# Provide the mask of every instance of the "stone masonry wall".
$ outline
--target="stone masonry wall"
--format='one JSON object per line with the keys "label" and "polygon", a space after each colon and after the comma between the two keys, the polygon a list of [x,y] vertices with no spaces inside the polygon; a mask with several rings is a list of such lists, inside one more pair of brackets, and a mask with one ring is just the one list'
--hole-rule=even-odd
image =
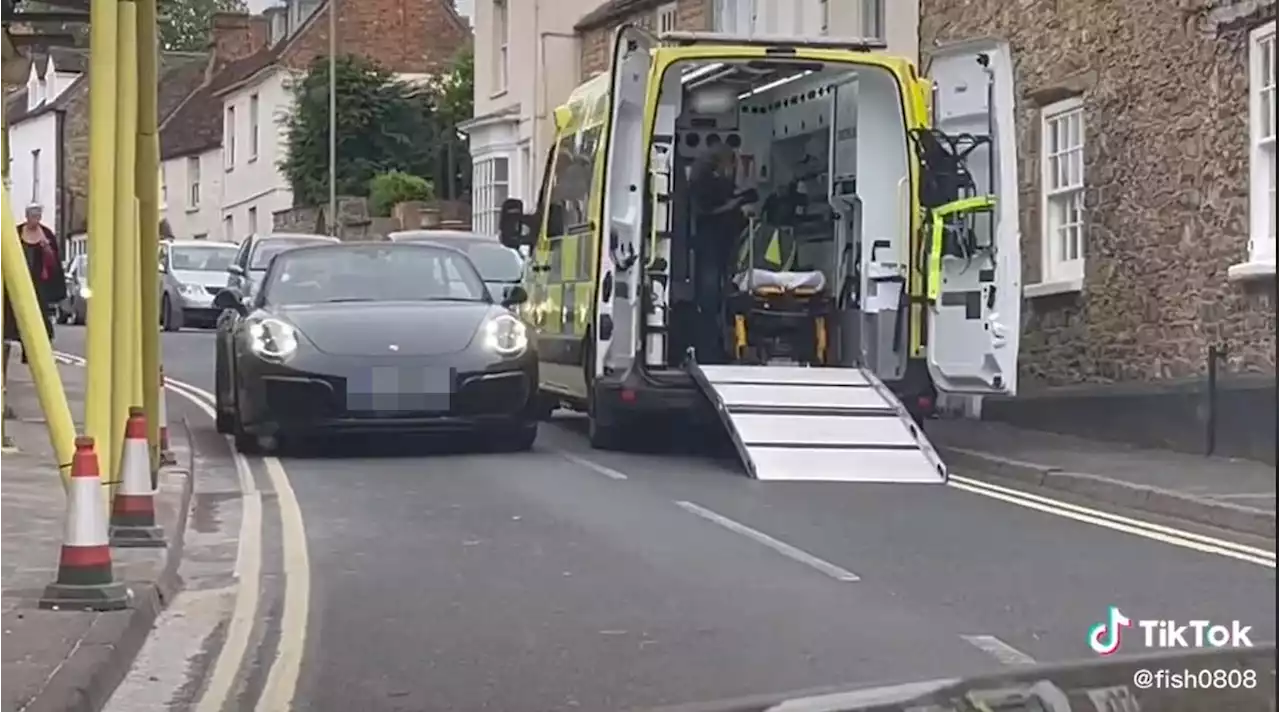
{"label": "stone masonry wall", "polygon": [[[659,3],[654,3],[652,7],[624,20],[602,27],[590,29],[580,33],[582,79],[586,80],[608,68],[615,29],[628,21],[635,23],[638,20],[646,21],[641,23],[652,28],[653,23],[652,18]],[[681,31],[702,31],[711,29],[713,20],[713,0],[678,0],[677,9],[677,29]]]}
{"label": "stone masonry wall", "polygon": [[921,0],[920,46],[923,52],[939,43],[978,37],[1000,37],[1010,41],[1016,67],[1024,272],[1024,285],[1040,281],[1039,106],[1074,94],[1082,96],[1085,105],[1086,271],[1084,292],[1025,300],[1020,375],[1025,390],[1054,385],[1176,380],[1202,373],[1210,345],[1224,342],[1229,348],[1228,371],[1277,373],[1276,278],[1253,283],[1228,282],[1227,267],[1247,260],[1249,218],[1248,153],[1248,30],[1277,15],[1274,0],[1251,3],[1252,13],[1223,23],[1212,23],[1210,11],[1227,0],[1076,0]]}

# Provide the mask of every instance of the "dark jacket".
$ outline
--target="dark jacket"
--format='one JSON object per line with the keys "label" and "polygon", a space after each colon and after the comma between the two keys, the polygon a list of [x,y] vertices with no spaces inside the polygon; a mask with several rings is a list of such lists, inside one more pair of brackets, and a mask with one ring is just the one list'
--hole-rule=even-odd
{"label": "dark jacket", "polygon": [[[66,298],[67,294],[66,278],[55,234],[47,227],[42,226],[46,239],[45,245],[33,245],[20,241],[22,246],[25,259],[42,308],[47,331],[52,335],[52,324],[49,317],[49,311],[51,307]],[[18,330],[15,316],[7,294],[4,301],[4,332],[3,336],[5,340],[18,340]]]}

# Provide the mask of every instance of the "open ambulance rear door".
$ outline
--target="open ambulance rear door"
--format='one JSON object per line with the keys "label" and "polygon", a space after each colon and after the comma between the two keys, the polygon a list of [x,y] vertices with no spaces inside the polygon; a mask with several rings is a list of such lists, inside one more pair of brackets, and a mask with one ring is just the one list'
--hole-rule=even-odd
{"label": "open ambulance rear door", "polygon": [[604,136],[603,199],[599,201],[599,214],[591,217],[601,228],[603,235],[596,278],[596,322],[592,328],[594,363],[589,365],[591,379],[601,377],[607,370],[623,372],[634,358],[639,342],[643,283],[641,272],[645,155],[641,147],[646,144],[645,109],[652,65],[652,54],[658,39],[644,30],[628,25],[617,30],[611,67],[609,116]]}
{"label": "open ambulance rear door", "polygon": [[1021,310],[1021,264],[1013,72],[1008,44],[991,40],[970,42],[942,47],[933,52],[928,72],[934,86],[933,99],[934,128],[948,135],[990,135],[990,142],[975,149],[966,161],[979,193],[974,203],[988,202],[988,209],[968,211],[962,205],[952,218],[971,227],[975,239],[962,249],[946,251],[927,268],[929,307],[926,348],[928,369],[937,389],[944,392],[964,394],[1012,395],[1016,392]]}

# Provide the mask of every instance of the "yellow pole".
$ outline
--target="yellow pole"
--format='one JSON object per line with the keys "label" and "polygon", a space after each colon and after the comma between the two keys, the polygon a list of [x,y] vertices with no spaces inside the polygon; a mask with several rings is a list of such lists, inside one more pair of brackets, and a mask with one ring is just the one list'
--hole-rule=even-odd
{"label": "yellow pole", "polygon": [[[7,418],[4,403],[7,392],[7,382],[10,352],[10,347],[7,343],[3,343],[0,358],[0,447],[9,448],[9,441],[7,430]],[[0,110],[0,178],[3,182],[6,198],[5,212],[9,210],[7,191],[9,172],[9,146],[7,120],[5,111]],[[5,292],[2,278],[0,278],[0,306],[4,303]],[[0,308],[0,332],[3,332],[3,310]],[[8,96],[4,96],[5,104],[6,107]]]}
{"label": "yellow pole", "polygon": [[[142,351],[141,290],[134,290],[131,296],[131,330],[135,337],[131,344],[133,371],[131,378],[130,406],[141,407],[144,402],[143,370],[141,361]],[[140,233],[139,228],[139,215],[140,211],[139,200],[135,197],[131,203],[132,233],[135,241],[131,252],[135,273],[139,277],[146,277],[140,273],[141,260],[139,250]],[[135,182],[136,186],[136,133],[135,135]],[[145,278],[137,279],[140,286],[146,282]]]}
{"label": "yellow pole", "polygon": [[138,243],[134,217],[138,78],[137,73],[137,47],[136,4],[131,0],[118,1],[117,62],[116,147],[113,258],[116,284],[112,294],[115,329],[112,340],[111,445],[111,483],[120,482],[119,470],[125,426],[129,408],[141,404],[133,402],[139,335],[132,315],[139,293],[137,288]]}
{"label": "yellow pole", "polygon": [[89,216],[87,244],[90,296],[87,309],[86,344],[87,373],[86,378],[85,417],[86,432],[97,444],[100,473],[109,473],[113,427],[111,396],[112,365],[111,361],[114,251],[112,242],[114,230],[115,143],[117,68],[117,0],[90,0],[90,59]]}
{"label": "yellow pole", "polygon": [[140,260],[141,354],[140,359],[143,377],[143,406],[147,417],[149,446],[153,473],[160,463],[160,429],[159,414],[161,350],[159,323],[158,251],[159,247],[159,170],[158,111],[157,106],[158,66],[157,0],[137,0],[138,56],[138,102],[137,195],[139,203]]}
{"label": "yellow pole", "polygon": [[0,225],[4,247],[0,249],[5,290],[11,302],[40,403],[65,487],[69,484],[70,466],[74,452],[75,426],[53,355],[52,347],[44,323],[42,311],[18,236],[16,223],[12,214],[9,192],[6,187],[2,193]]}

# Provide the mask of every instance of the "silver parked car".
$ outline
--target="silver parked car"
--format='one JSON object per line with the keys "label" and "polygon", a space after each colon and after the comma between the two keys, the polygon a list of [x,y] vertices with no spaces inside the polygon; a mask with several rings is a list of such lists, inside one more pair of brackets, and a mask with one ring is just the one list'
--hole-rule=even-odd
{"label": "silver parked car", "polygon": [[387,239],[396,242],[427,242],[457,249],[464,252],[470,257],[488,288],[493,299],[500,302],[504,301],[507,293],[513,286],[521,284],[524,276],[524,260],[519,252],[500,243],[497,237],[470,232],[438,229],[419,229],[391,232]]}
{"label": "silver parked car", "polygon": [[228,268],[232,265],[238,250],[238,245],[200,240],[175,240],[162,243],[159,260],[163,289],[160,306],[161,322],[166,331],[173,331],[187,325],[209,328],[214,327],[219,311],[213,307],[214,296],[225,287]]}
{"label": "silver parked car", "polygon": [[274,233],[266,235],[252,235],[241,242],[232,262],[226,266],[220,287],[225,288],[234,288],[246,297],[252,296],[255,288],[276,255],[290,248],[326,242],[338,242],[337,238],[329,236],[293,233]]}
{"label": "silver parked car", "polygon": [[64,324],[71,323],[79,325],[85,324],[87,313],[87,299],[90,294],[88,284],[87,255],[81,254],[72,258],[65,270],[67,289],[67,297],[56,305],[55,314],[58,322]]}

